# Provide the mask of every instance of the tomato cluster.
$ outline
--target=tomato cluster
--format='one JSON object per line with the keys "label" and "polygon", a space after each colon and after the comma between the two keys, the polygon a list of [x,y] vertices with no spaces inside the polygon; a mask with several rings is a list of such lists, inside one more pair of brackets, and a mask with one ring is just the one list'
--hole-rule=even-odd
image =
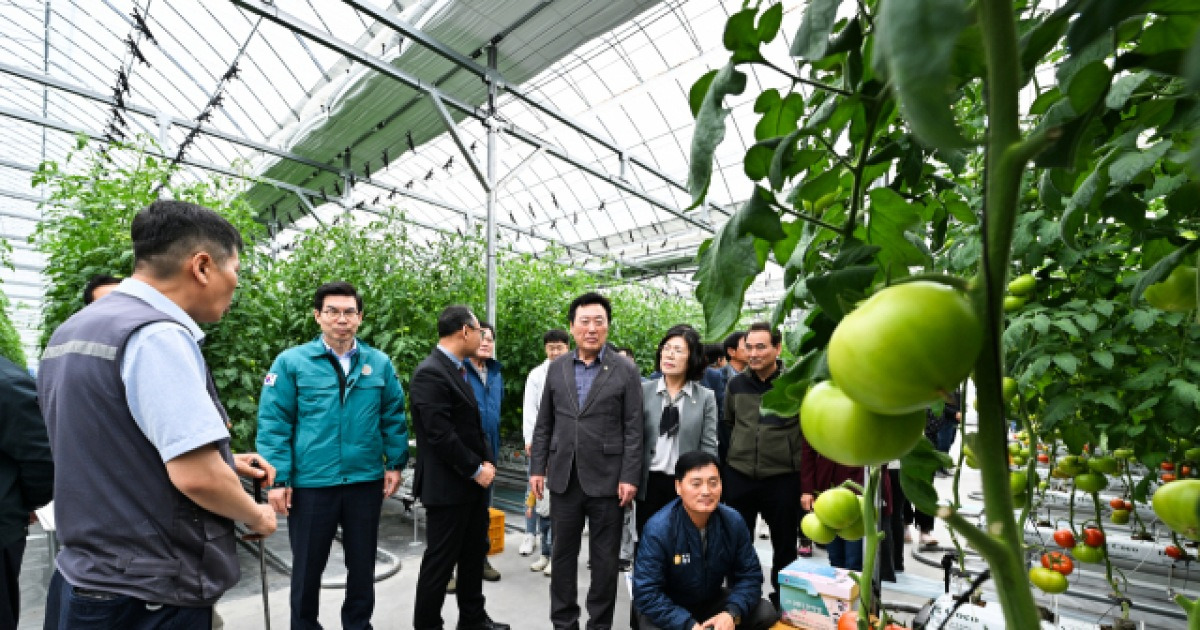
{"label": "tomato cluster", "polygon": [[946,284],[922,280],[893,285],[878,291],[842,319],[831,336],[826,353],[832,381],[818,384],[805,395],[800,412],[803,433],[812,447],[831,460],[847,466],[877,465],[904,456],[921,438],[925,424],[924,409],[958,387],[968,375],[982,346],[982,326],[968,297]]}
{"label": "tomato cluster", "polygon": [[862,518],[863,506],[861,497],[846,488],[839,487],[821,493],[814,502],[812,511],[801,520],[801,529],[806,537],[820,544],[827,544],[833,541],[836,536],[847,540],[860,540],[865,534],[865,525]]}

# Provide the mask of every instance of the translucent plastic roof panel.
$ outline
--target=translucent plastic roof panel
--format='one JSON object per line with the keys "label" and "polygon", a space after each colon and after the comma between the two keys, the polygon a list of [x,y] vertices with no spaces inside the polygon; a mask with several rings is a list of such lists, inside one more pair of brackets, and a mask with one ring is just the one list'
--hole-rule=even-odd
{"label": "translucent plastic roof panel", "polygon": [[[62,159],[78,130],[98,139],[148,134],[174,155],[199,117],[202,129],[187,149],[188,161],[227,169],[237,159],[264,179],[247,196],[265,219],[278,215],[299,227],[318,224],[296,193],[306,194],[308,202],[360,213],[397,205],[426,230],[459,230],[484,217],[486,194],[469,163],[486,169],[488,87],[480,73],[488,43],[495,41],[498,77],[496,160],[498,178],[496,214],[502,237],[518,250],[540,253],[561,244],[577,269],[611,269],[615,259],[636,272],[672,272],[665,285],[687,291],[693,251],[753,188],[741,172],[741,158],[753,135],[752,96],[761,87],[789,87],[788,79],[769,71],[751,73],[747,96],[733,98],[727,139],[718,150],[708,207],[683,211],[691,202],[684,188],[693,121],[686,96],[695,79],[729,58],[720,41],[725,20],[739,5],[718,0],[489,0],[68,0],[0,2],[0,142],[6,147],[0,172],[0,213],[36,213],[28,176],[41,159]],[[785,1],[784,23],[773,51],[784,51],[799,23],[803,3]],[[38,285],[38,259],[24,255],[17,271],[0,271],[1,279]],[[431,47],[373,17],[372,10],[416,28],[435,43]],[[449,134],[430,92],[441,94],[469,159]],[[0,234],[20,236],[22,221],[0,216]],[[181,179],[204,176],[202,169],[189,165]]]}

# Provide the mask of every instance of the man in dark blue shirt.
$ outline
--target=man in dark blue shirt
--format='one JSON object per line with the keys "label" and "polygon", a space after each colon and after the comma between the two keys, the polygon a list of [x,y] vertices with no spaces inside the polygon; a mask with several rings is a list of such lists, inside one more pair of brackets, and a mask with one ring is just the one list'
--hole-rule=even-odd
{"label": "man in dark blue shirt", "polygon": [[716,458],[709,453],[694,451],[680,455],[675,469],[676,489],[679,496],[650,519],[644,529],[633,573],[633,604],[638,614],[640,630],[768,630],[778,619],[778,614],[770,602],[762,598],[762,568],[744,521],[737,512],[721,504],[721,480]]}

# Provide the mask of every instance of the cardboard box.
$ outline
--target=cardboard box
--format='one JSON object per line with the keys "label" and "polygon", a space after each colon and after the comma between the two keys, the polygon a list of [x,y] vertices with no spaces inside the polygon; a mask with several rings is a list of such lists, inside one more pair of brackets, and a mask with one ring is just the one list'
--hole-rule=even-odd
{"label": "cardboard box", "polygon": [[804,558],[796,560],[779,573],[781,611],[783,620],[793,626],[808,630],[835,630],[838,620],[843,613],[856,607],[859,594],[858,583],[851,578],[848,570],[831,567],[823,562]]}
{"label": "cardboard box", "polygon": [[489,549],[486,555],[497,555],[503,552],[505,540],[505,514],[500,510],[489,507],[489,527],[488,531],[489,545]]}

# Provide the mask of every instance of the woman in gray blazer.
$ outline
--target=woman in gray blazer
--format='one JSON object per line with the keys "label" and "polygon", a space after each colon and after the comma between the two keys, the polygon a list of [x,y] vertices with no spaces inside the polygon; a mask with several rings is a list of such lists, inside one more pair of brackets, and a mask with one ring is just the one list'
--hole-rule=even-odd
{"label": "woman in gray blazer", "polygon": [[641,483],[638,488],[635,525],[639,538],[645,524],[653,515],[676,497],[674,481],[675,464],[681,454],[697,450],[717,455],[717,407],[714,393],[699,383],[707,367],[700,337],[692,327],[682,323],[671,328],[659,342],[656,354],[656,371],[661,374],[659,378],[643,382],[643,450]]}

